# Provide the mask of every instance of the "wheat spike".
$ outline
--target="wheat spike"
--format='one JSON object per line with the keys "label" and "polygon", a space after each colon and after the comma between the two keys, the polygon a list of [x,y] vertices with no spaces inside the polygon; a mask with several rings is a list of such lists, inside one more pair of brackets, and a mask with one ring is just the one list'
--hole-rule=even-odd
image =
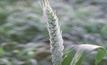
{"label": "wheat spike", "polygon": [[44,1],[40,4],[43,10],[44,16],[45,16],[46,24],[49,34],[50,38],[50,46],[51,46],[50,50],[52,54],[52,59],[53,65],[62,65],[61,62],[62,62],[63,50],[64,48],[63,43],[62,34],[60,30],[60,28],[58,22],[58,16],[57,18],[56,14],[52,9],[50,5],[48,0],[42,0]]}

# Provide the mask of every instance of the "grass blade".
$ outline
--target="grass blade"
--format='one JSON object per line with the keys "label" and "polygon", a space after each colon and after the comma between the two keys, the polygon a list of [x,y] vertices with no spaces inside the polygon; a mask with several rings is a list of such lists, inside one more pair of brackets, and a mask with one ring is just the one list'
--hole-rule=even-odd
{"label": "grass blade", "polygon": [[90,53],[96,49],[98,49],[98,51],[95,64],[97,65],[106,55],[106,49],[100,46],[88,44],[81,44],[83,45],[79,45],[71,50],[71,52],[68,52],[70,53],[66,56],[65,57],[62,62],[62,65],[81,65],[84,60],[89,54]]}

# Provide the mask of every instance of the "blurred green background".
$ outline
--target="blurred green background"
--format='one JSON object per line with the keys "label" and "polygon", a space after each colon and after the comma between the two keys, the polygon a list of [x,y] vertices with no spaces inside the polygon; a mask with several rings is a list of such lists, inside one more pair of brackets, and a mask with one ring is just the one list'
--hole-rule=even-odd
{"label": "blurred green background", "polygon": [[[51,54],[49,51],[49,38],[48,33],[46,28],[45,23],[43,16],[42,10],[38,2],[42,0],[0,0],[0,65],[52,65],[51,62]],[[86,44],[86,43],[99,45],[103,46],[107,48],[107,0],[49,0],[52,6],[56,11],[60,22],[61,28],[63,35],[65,49],[64,51],[65,55],[69,49],[74,46],[75,46],[78,44]],[[96,52],[92,52],[90,56],[84,61],[83,65],[94,65],[95,57]],[[106,57],[98,64],[101,65],[107,65],[107,57]]]}

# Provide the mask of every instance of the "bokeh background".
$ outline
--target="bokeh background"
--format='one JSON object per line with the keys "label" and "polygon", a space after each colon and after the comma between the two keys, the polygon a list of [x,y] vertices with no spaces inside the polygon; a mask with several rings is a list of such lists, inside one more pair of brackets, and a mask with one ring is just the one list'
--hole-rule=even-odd
{"label": "bokeh background", "polygon": [[[43,16],[42,10],[38,2],[40,1],[41,3],[41,0],[0,0],[0,65],[52,65],[51,62],[51,54],[49,51],[49,38],[48,33],[46,28],[45,23]],[[90,44],[94,44],[103,46],[107,48],[107,0],[49,0],[54,10],[56,10],[63,35],[65,49],[64,52],[65,55],[70,49],[70,48],[79,44],[85,44],[89,43]],[[95,54],[98,52],[92,52],[90,56],[91,57],[87,57],[87,60],[84,61],[83,65],[94,65],[95,59]],[[106,57],[98,64],[101,65],[107,65],[107,57]]]}

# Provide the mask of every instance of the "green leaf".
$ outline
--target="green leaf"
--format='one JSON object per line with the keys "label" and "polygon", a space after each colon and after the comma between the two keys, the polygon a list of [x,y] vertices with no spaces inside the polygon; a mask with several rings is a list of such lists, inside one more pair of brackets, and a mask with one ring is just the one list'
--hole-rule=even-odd
{"label": "green leaf", "polygon": [[5,53],[3,48],[1,46],[0,49],[0,55]]}
{"label": "green leaf", "polygon": [[68,55],[65,56],[62,62],[62,65],[81,65],[84,60],[89,54],[90,53],[96,49],[98,49],[98,51],[95,64],[97,65],[106,55],[106,49],[104,47],[95,45],[87,44],[81,44],[83,45],[79,45],[73,48],[68,54]]}

